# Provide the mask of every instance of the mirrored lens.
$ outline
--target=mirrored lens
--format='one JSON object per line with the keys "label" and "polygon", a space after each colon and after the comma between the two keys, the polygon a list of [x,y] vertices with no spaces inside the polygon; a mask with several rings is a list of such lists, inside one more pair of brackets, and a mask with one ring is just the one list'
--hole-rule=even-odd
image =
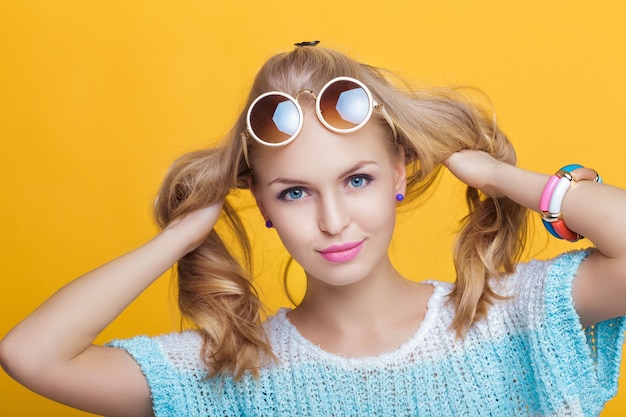
{"label": "mirrored lens", "polygon": [[327,87],[319,98],[319,105],[322,116],[326,122],[336,129],[346,130],[354,128],[366,121],[371,110],[371,105],[369,97],[367,93],[360,85],[348,80],[338,80]]}
{"label": "mirrored lens", "polygon": [[288,98],[277,94],[273,94],[261,98],[254,106],[250,113],[250,126],[255,135],[260,139],[266,142],[273,143],[280,143],[286,141],[296,134],[298,130],[300,122],[300,118],[298,110],[295,103]]}

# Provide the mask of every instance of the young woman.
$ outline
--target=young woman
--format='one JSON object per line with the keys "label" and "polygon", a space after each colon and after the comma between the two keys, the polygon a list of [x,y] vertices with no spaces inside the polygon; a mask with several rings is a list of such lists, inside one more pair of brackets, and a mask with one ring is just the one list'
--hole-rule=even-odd
{"label": "young woman", "polygon": [[[183,156],[169,171],[157,200],[156,218],[164,230],[143,246],[83,276],[60,290],[3,338],[0,348],[2,365],[15,379],[44,396],[95,413],[116,416],[257,415],[261,416],[480,415],[534,416],[597,415],[616,390],[626,311],[626,192],[602,183],[595,170],[576,165],[564,167],[552,176],[516,168],[513,147],[487,114],[451,92],[403,91],[387,81],[382,72],[331,50],[305,45],[271,58],[259,72],[243,113],[221,146]],[[455,249],[456,283],[411,283],[394,268],[387,253],[394,227],[397,206],[424,193],[443,165],[468,186],[469,213]],[[284,309],[261,323],[261,305],[250,283],[246,234],[226,196],[235,188],[250,188],[268,227],[275,228],[288,251],[306,272],[307,288],[303,301],[293,310]],[[177,262],[180,309],[198,328],[193,331],[115,341],[106,346],[92,345],[94,338],[142,291]],[[524,242],[527,209],[540,211],[548,230],[557,237],[573,240],[585,235],[595,248],[567,253],[552,260],[517,264]],[[213,229],[221,215],[243,246],[243,261],[235,259]]]}

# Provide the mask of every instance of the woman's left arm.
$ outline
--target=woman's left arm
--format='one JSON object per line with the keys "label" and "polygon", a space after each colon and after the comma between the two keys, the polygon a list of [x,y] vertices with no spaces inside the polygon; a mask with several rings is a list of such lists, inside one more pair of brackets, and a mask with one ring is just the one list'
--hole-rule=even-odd
{"label": "woman's left arm", "polygon": [[[586,326],[626,314],[626,191],[612,186],[591,181],[578,181],[566,192],[561,208],[564,221],[569,229],[589,239],[597,249],[581,264],[573,285],[573,296],[575,307],[581,319],[582,324]],[[506,163],[497,161],[485,152],[465,150],[452,155],[444,162],[449,170],[463,182],[491,196],[506,196],[520,204],[535,211],[539,211],[539,201],[544,187],[550,176],[527,171]]]}

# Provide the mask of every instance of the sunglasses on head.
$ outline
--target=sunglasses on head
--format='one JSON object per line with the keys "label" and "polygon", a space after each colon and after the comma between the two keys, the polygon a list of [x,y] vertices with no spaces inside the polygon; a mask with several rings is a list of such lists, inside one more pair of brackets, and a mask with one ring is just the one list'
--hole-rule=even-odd
{"label": "sunglasses on head", "polygon": [[337,77],[325,84],[317,95],[309,90],[302,90],[296,94],[295,98],[283,92],[273,91],[262,94],[254,100],[247,111],[246,122],[246,129],[241,136],[243,143],[244,156],[248,165],[247,138],[250,136],[263,145],[276,147],[287,145],[295,139],[303,127],[303,112],[297,98],[304,93],[311,94],[315,100],[316,115],[322,124],[331,131],[339,133],[348,133],[356,131],[365,125],[370,118],[374,108],[381,110],[384,118],[392,129],[395,137],[395,130],[381,104],[374,100],[370,91],[362,82],[350,77]]}

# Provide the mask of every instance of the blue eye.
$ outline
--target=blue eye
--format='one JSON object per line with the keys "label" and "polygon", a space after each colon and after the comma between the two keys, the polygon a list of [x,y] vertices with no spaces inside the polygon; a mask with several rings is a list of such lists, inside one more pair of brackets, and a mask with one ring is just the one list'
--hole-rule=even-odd
{"label": "blue eye", "polygon": [[364,183],[365,180],[361,177],[355,177],[350,180],[350,185],[354,187],[361,187]]}
{"label": "blue eye", "polygon": [[353,188],[360,188],[364,186],[371,181],[371,177],[370,177],[366,175],[355,175],[349,179],[349,186]]}
{"label": "blue eye", "polygon": [[297,199],[301,198],[303,194],[302,190],[298,189],[291,189],[293,190],[288,190],[290,191],[286,194],[292,199]]}
{"label": "blue eye", "polygon": [[301,199],[304,195],[303,189],[299,188],[291,188],[284,191],[279,195],[279,199],[284,200],[292,201]]}

